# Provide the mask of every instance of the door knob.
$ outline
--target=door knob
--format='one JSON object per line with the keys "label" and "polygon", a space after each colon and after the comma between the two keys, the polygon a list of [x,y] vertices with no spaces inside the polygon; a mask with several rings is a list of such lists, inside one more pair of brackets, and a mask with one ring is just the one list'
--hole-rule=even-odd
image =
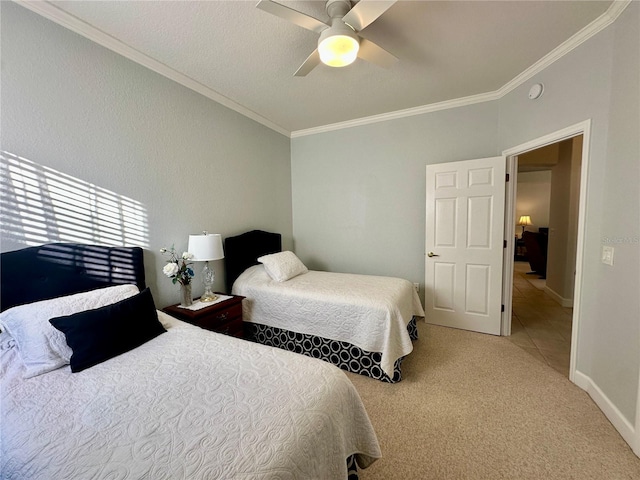
{"label": "door knob", "polygon": [[428,252],[428,257],[437,257],[440,255],[435,254],[432,252]]}

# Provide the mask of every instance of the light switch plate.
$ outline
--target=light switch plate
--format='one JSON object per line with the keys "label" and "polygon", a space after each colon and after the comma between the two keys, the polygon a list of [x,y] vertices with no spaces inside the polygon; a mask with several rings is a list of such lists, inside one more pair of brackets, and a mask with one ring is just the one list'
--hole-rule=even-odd
{"label": "light switch plate", "polygon": [[414,289],[415,289],[418,294],[421,291],[419,290],[420,286],[419,283],[415,282],[412,284],[414,285]]}
{"label": "light switch plate", "polygon": [[613,266],[614,262],[614,247],[608,246],[602,246],[602,263],[612,266]]}

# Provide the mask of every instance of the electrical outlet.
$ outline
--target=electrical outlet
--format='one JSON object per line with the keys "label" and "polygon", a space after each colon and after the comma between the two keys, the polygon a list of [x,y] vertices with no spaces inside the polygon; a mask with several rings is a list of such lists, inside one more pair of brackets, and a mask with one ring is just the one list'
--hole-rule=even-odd
{"label": "electrical outlet", "polygon": [[420,291],[420,287],[419,283],[415,282],[413,284],[416,291],[418,294]]}
{"label": "electrical outlet", "polygon": [[614,262],[614,247],[610,246],[604,246],[603,244],[602,249],[602,257],[601,259],[602,263],[612,266],[613,266]]}

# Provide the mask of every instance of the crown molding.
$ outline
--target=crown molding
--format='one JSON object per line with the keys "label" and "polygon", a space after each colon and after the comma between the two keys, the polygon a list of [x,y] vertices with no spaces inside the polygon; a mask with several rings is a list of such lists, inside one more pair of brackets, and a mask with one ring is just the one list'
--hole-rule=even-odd
{"label": "crown molding", "polygon": [[501,98],[536,75],[598,33],[613,23],[626,8],[630,4],[632,0],[614,0],[608,9],[600,16],[525,70],[495,92]]}
{"label": "crown molding", "polygon": [[78,34],[190,89],[287,137],[294,138],[397,119],[497,100],[503,97],[613,23],[633,0],[614,0],[606,12],[500,88],[494,91],[367,117],[291,132],[195,80],[144,54],[50,3],[42,0],[13,0],[18,4]]}
{"label": "crown molding", "polygon": [[489,92],[445,101],[436,103],[372,116],[306,129],[291,132],[291,138],[299,137],[316,134],[347,128],[366,125],[391,120],[440,111],[495,100],[499,98],[496,92]]}
{"label": "crown molding", "polygon": [[529,67],[499,89],[492,92],[470,96],[383,114],[302,130],[291,132],[291,138],[299,137],[359,126],[421,114],[472,105],[478,103],[497,100],[503,97],[536,75],[598,33],[613,23],[633,0],[614,0],[607,11],[550,52],[534,64]]}
{"label": "crown molding", "polygon": [[64,11],[49,2],[40,0],[13,0],[18,4],[72,31],[149,69],[186,87],[218,103],[283,135],[290,137],[290,132],[262,116],[224,96],[214,90],[129,46],[95,27]]}

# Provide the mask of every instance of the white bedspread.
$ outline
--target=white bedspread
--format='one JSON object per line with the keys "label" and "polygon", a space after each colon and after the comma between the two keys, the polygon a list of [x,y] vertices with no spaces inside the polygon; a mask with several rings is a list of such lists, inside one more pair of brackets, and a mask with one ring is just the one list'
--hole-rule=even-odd
{"label": "white bedspread", "polygon": [[414,347],[407,331],[407,325],[414,315],[424,317],[424,311],[419,298],[410,282],[399,278],[313,271],[295,277],[285,282],[272,281],[261,264],[249,268],[239,276],[233,286],[233,293],[247,297],[243,302],[243,320],[353,344],[366,351],[382,353],[381,365],[386,374],[393,378],[394,364],[397,359],[410,353]]}
{"label": "white bedspread", "polygon": [[34,378],[22,380],[23,367],[15,350],[5,338],[0,337],[2,405],[0,478],[5,479],[266,479],[346,479],[346,457],[359,452],[359,461],[367,465],[381,455],[376,437],[357,392],[342,371],[324,362],[203,330],[158,313],[169,331],[136,349],[79,373],[72,374],[68,366]]}

